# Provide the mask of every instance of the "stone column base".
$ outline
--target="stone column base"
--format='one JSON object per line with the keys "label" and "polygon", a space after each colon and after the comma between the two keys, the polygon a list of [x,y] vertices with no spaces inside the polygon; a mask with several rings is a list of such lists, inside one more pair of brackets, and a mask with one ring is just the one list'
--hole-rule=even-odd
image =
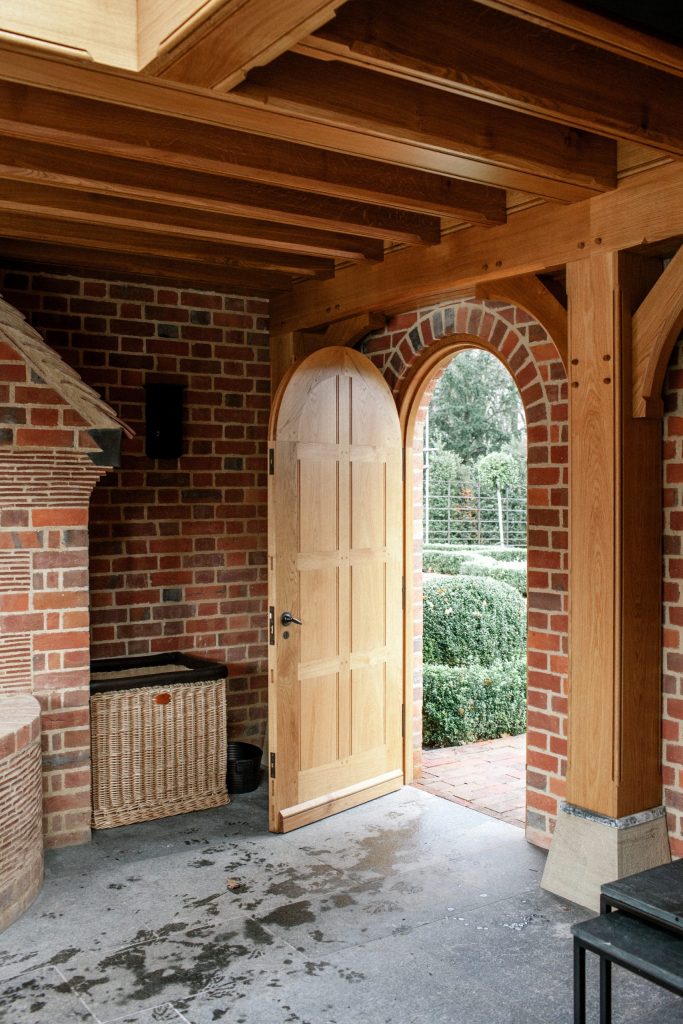
{"label": "stone column base", "polygon": [[606,817],[564,802],[561,808],[541,884],[542,888],[561,897],[598,912],[601,885],[649,868],[670,862],[671,858],[664,807],[658,807],[636,814],[617,819]]}

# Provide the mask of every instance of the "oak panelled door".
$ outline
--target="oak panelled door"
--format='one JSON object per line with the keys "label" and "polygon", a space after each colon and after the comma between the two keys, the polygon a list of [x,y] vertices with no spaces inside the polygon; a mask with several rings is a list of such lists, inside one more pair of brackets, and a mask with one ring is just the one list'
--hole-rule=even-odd
{"label": "oak panelled door", "polygon": [[[269,664],[270,831],[287,831],[399,788],[403,784],[402,485],[401,433],[394,400],[380,373],[367,358],[348,348],[330,347],[316,351],[289,372],[276,396],[271,421],[271,470],[269,494],[270,657]],[[287,624],[287,613],[302,622]]]}

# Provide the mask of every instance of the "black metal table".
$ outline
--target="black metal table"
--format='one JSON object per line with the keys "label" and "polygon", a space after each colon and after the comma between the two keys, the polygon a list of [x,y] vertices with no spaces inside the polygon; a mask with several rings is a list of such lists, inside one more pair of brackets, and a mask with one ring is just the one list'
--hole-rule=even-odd
{"label": "black metal table", "polygon": [[683,860],[678,860],[605,884],[601,887],[600,908],[602,914],[612,910],[621,910],[646,921],[672,931],[678,934],[683,934]]}
{"label": "black metal table", "polygon": [[585,954],[587,949],[599,956],[600,963],[600,1024],[611,1024],[612,1006],[611,965],[615,963],[679,995],[683,995],[683,860],[629,876],[601,887],[601,916],[573,926],[574,946],[574,1024],[586,1024]]}

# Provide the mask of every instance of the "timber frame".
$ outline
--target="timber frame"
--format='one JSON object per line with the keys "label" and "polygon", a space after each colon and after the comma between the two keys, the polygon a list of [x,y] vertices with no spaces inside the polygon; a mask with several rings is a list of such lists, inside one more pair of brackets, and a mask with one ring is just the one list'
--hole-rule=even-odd
{"label": "timber frame", "polygon": [[639,812],[662,799],[658,756],[660,683],[660,428],[664,372],[683,323],[683,25],[679,16],[643,9],[635,22],[612,16],[608,0],[422,0],[172,0],[129,0],[100,12],[89,0],[9,1],[0,14],[0,260],[5,269],[29,263],[269,298],[272,393],[295,361],[327,345],[356,345],[398,313],[471,297],[517,305],[535,317],[553,339],[570,380],[571,673],[569,796],[573,803],[611,818]]}

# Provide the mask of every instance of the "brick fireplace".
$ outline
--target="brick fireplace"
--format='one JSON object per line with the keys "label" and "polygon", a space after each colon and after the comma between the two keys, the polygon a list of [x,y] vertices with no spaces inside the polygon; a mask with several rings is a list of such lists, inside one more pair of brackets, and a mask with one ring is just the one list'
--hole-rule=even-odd
{"label": "brick fireplace", "polygon": [[117,441],[124,428],[112,410],[52,351],[14,308],[0,299],[0,547],[3,553],[0,581],[0,698],[32,694],[40,705],[42,722],[43,828],[46,845],[63,845],[88,840],[90,820],[89,654],[88,547],[89,502],[93,488],[108,469],[101,445]]}

